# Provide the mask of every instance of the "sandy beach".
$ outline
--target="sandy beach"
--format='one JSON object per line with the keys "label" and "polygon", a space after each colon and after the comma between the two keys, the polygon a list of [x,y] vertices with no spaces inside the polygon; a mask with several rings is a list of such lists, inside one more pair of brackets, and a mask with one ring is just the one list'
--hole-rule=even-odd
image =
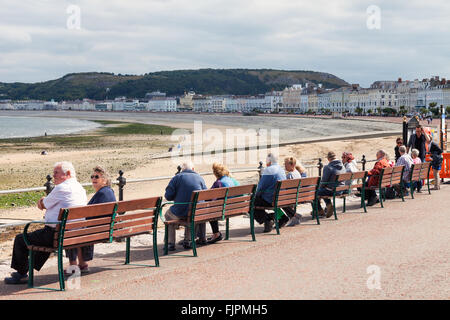
{"label": "sandy beach", "polygon": [[[174,144],[170,136],[127,135],[125,136],[107,136],[86,145],[56,145],[44,142],[34,143],[28,145],[14,144],[2,144],[0,155],[0,189],[11,189],[44,186],[46,176],[51,173],[53,164],[58,161],[68,160],[73,163],[77,171],[77,177],[80,182],[88,182],[92,168],[96,165],[101,165],[107,168],[114,180],[118,177],[118,171],[122,169],[127,180],[165,176],[172,177],[177,171],[177,167],[180,163],[180,159],[152,159],[153,156],[167,152],[167,148]],[[353,153],[358,161],[365,155],[367,160],[374,159],[377,149],[384,149],[393,157],[396,136],[389,137],[353,139],[338,141],[288,145],[279,148],[279,157],[295,156],[303,165],[316,165],[318,158],[326,159],[326,152],[331,150],[339,154],[345,151]],[[325,135],[331,136],[337,133],[344,134],[349,132],[357,137],[360,129],[367,133],[367,128],[373,125],[380,131],[398,129],[398,124],[379,122],[369,125],[368,121],[321,119],[297,119],[275,118],[271,127],[280,129],[280,142],[293,138],[289,130],[297,130],[296,137],[303,128],[295,125],[304,123]],[[223,132],[231,128],[263,127],[272,120],[268,117],[227,116],[221,125],[216,124],[222,120],[209,115],[201,115],[203,131],[214,129]],[[150,182],[129,183],[125,186],[124,195],[125,200],[164,194],[169,179]],[[262,149],[255,155],[253,151],[242,151],[233,153],[233,161],[228,161],[227,154],[218,154],[216,160],[225,163],[231,168],[258,168],[258,161],[264,161],[268,149]],[[1,221],[28,219],[42,219],[42,212],[34,206],[22,208],[15,207],[0,209],[0,216]],[[72,112],[65,114],[85,119],[89,118],[130,121],[136,121],[137,114],[80,113]],[[198,115],[185,116],[185,122],[180,121],[181,115],[173,116],[177,120],[170,124],[179,128],[194,130],[193,120],[197,119]],[[257,183],[258,173],[254,171],[234,174],[235,178],[244,183]],[[11,252],[11,243],[4,243],[0,251],[0,261],[9,261]],[[211,160],[195,163],[195,171],[200,172],[211,172]],[[139,118],[141,122],[150,122],[168,125],[168,121],[162,122],[160,115],[150,120]],[[204,176],[207,185],[211,186],[215,180],[212,175]],[[309,169],[309,176],[317,175],[317,168],[313,167]],[[47,150],[48,154],[44,156],[40,154],[40,150]],[[83,134],[95,136],[95,131]],[[287,122],[289,129],[280,125]],[[115,185],[114,190],[118,196],[118,189]],[[42,116],[41,112],[34,114]],[[209,142],[204,141],[204,147]],[[58,116],[65,113],[58,112]],[[236,159],[245,159],[240,162]]]}

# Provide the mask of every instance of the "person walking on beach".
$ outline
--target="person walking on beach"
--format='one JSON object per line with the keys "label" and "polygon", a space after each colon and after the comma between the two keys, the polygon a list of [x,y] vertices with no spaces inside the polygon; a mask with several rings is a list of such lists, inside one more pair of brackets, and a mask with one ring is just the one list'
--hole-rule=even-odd
{"label": "person walking on beach", "polygon": [[[255,207],[259,206],[262,207],[271,207],[273,202],[274,193],[276,185],[279,180],[285,180],[286,176],[284,170],[278,165],[276,156],[270,152],[266,158],[266,167],[262,173],[261,178],[258,184],[256,192]],[[274,214],[267,214],[265,210],[259,209],[254,209],[254,219],[260,224],[264,224],[264,233],[270,232],[273,228],[274,222]]]}
{"label": "person walking on beach", "polygon": [[[113,189],[111,187],[111,179],[107,171],[100,166],[96,166],[93,171],[90,177],[93,187],[96,192],[92,197],[88,203],[88,205],[95,204],[110,202],[115,202],[116,200]],[[88,273],[89,271],[87,261],[91,261],[93,259],[94,251],[94,245],[90,245],[82,247],[70,249],[66,250],[66,255],[69,259],[69,265],[78,265],[81,273]],[[92,217],[87,219],[99,218],[103,216],[101,216],[97,217]],[[76,262],[78,257],[78,263]]]}
{"label": "person walking on beach", "polygon": [[[181,172],[174,176],[170,181],[165,191],[165,198],[169,201],[173,201],[176,203],[170,207],[165,214],[166,221],[181,220],[187,217],[192,193],[194,191],[207,189],[204,179],[197,173],[194,170],[193,164],[190,162],[184,162],[181,167]],[[174,224],[169,224],[168,229],[168,248],[171,252],[175,250],[175,240],[176,233]],[[191,248],[191,238],[189,230],[189,227],[185,227],[183,247],[187,249]]]}
{"label": "person walking on beach", "polygon": [[409,150],[412,148],[419,150],[419,157],[423,163],[425,161],[426,151],[426,144],[429,144],[431,140],[430,136],[424,131],[423,127],[420,124],[416,126],[416,132],[411,135],[408,141],[407,148],[406,152],[409,153]]}
{"label": "person walking on beach", "polygon": [[[85,190],[77,180],[75,170],[71,162],[59,162],[54,165],[53,176],[56,187],[45,197],[43,197],[38,201],[37,206],[40,210],[46,210],[44,218],[46,227],[27,234],[30,244],[36,246],[53,247],[56,222],[58,222],[59,212],[61,208],[68,208],[86,205],[87,199]],[[22,233],[15,237],[12,256],[11,267],[17,271],[12,273],[11,276],[4,279],[6,284],[17,284],[26,283],[28,276],[28,256],[29,252]],[[39,272],[51,254],[47,252],[35,252],[35,259],[34,268]]]}

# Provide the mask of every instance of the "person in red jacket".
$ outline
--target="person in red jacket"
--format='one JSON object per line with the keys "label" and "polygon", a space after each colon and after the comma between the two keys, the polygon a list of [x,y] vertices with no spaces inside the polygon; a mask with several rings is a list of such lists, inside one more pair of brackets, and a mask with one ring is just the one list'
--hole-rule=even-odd
{"label": "person in red jacket", "polygon": [[[368,187],[374,187],[378,186],[379,182],[379,177],[381,173],[382,169],[390,166],[388,161],[386,158],[386,154],[384,150],[379,150],[376,155],[377,160],[372,170],[368,172],[368,176],[369,176],[367,184]],[[375,190],[366,190],[366,194],[368,201],[368,206],[372,206],[378,202],[379,200],[376,194]]]}

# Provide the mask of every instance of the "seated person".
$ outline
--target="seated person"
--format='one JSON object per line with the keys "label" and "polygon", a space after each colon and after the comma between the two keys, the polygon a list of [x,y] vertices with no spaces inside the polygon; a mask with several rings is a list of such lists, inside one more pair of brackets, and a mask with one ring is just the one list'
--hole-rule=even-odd
{"label": "seated person", "polygon": [[[404,185],[404,187],[409,186],[409,182],[411,170],[411,167],[413,163],[413,160],[410,155],[406,153],[406,146],[400,146],[399,149],[400,156],[397,161],[395,166],[404,166],[403,177],[402,177]],[[406,190],[400,190],[400,185],[395,185],[397,186],[393,186],[397,192],[398,193],[402,192],[402,193],[406,195],[408,194]]]}
{"label": "seated person", "polygon": [[[320,187],[319,185],[318,196],[333,196],[333,191],[335,186],[341,186],[345,184],[343,182],[335,183],[336,175],[342,174],[346,172],[343,164],[341,160],[336,159],[336,154],[333,152],[328,152],[327,157],[329,163],[323,168],[323,172]],[[324,200],[326,204],[326,217],[329,218],[333,214],[334,210],[333,206],[330,198],[325,198]],[[324,216],[324,211],[321,206],[319,198],[318,205],[319,216]],[[337,194],[342,193],[341,191]]]}
{"label": "seated person", "polygon": [[[216,180],[211,188],[215,188],[228,187],[238,186],[239,184],[235,179],[231,177],[229,171],[225,165],[217,163],[214,163],[212,167],[215,176],[217,180]],[[223,239],[223,237],[219,229],[219,225],[218,221],[210,221],[210,225],[213,233],[213,236],[206,241],[210,244],[214,243]]]}
{"label": "seated person", "polygon": [[[166,221],[181,220],[185,219],[187,217],[189,209],[189,203],[191,200],[192,192],[194,191],[207,189],[204,179],[197,173],[194,170],[193,164],[190,162],[184,162],[181,167],[181,172],[175,175],[170,181],[165,191],[165,198],[169,201],[173,201],[177,204],[172,205],[166,212],[165,217]],[[171,252],[175,250],[175,240],[176,233],[174,224],[169,224],[168,229],[168,248]],[[189,229],[187,226],[185,229],[183,247],[186,249],[192,248],[190,243],[191,238]]]}
{"label": "seated person", "polygon": [[[299,172],[302,171],[306,174],[306,170],[298,165],[296,159],[292,157],[286,157],[284,162],[286,173],[287,171],[286,178],[289,179],[300,179],[304,176]],[[301,220],[301,215],[295,212],[293,207],[287,207],[285,212],[290,218],[289,222],[286,226],[294,226],[300,224]],[[283,216],[280,220],[280,225],[286,223],[287,217]]]}
{"label": "seated person", "polygon": [[[256,190],[255,207],[260,206],[267,207],[271,207],[273,200],[275,188],[279,180],[285,180],[286,176],[284,170],[277,164],[277,160],[276,156],[271,153],[269,153],[266,159],[266,167],[262,174]],[[254,209],[254,219],[260,224],[264,224],[264,232],[269,232],[273,229],[274,221],[274,214],[267,214],[265,210],[259,209]]]}
{"label": "seated person", "polygon": [[[97,165],[93,170],[91,177],[92,185],[96,193],[92,197],[88,203],[88,205],[95,204],[110,202],[115,202],[116,200],[113,189],[111,187],[111,179],[105,169]],[[89,245],[83,247],[70,249],[66,250],[66,255],[69,259],[70,265],[78,265],[80,269],[81,273],[88,273],[89,271],[87,261],[92,261],[94,254],[94,245]],[[89,218],[89,219],[104,217],[102,216]],[[76,262],[78,257],[78,263]]]}
{"label": "seated person", "polygon": [[[421,164],[422,162],[420,158],[419,157],[419,150],[415,149],[412,149],[411,152],[411,156],[414,165]],[[421,193],[422,183],[422,181],[421,180],[413,182],[413,190],[416,189],[418,193]]]}
{"label": "seated person", "polygon": [[[386,154],[384,150],[379,150],[376,154],[377,160],[372,170],[368,172],[368,176],[367,187],[378,187],[379,179],[382,169],[383,169],[391,166],[386,158]],[[378,196],[376,195],[376,191],[371,189],[367,189],[365,191],[368,203],[367,204],[368,206],[372,206],[378,202],[379,202]]]}
{"label": "seated person", "polygon": [[[55,232],[56,222],[58,222],[59,212],[61,208],[68,208],[86,205],[87,199],[85,190],[76,179],[76,172],[71,162],[59,162],[54,165],[53,176],[55,187],[46,197],[43,197],[38,201],[37,206],[40,210],[46,210],[45,215],[45,228],[28,233],[28,239],[31,245],[47,247],[53,247],[53,244]],[[17,271],[12,273],[11,276],[4,279],[6,284],[17,284],[26,283],[28,276],[28,262],[29,252],[22,233],[15,237],[11,264],[11,268]],[[38,251],[34,253],[34,269],[39,271],[50,256],[50,252],[44,252]]]}

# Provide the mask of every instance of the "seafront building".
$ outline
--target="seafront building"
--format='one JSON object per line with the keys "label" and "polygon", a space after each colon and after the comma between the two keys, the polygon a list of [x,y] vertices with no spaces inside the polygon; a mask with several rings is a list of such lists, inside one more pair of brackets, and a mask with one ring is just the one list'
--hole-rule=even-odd
{"label": "seafront building", "polygon": [[58,102],[52,101],[25,100],[21,101],[0,100],[0,110],[71,110],[96,111],[149,112],[177,112],[248,113],[256,112],[265,113],[292,113],[339,114],[343,113],[360,114],[379,114],[387,109],[392,111],[415,112],[435,106],[450,106],[450,81],[436,77],[428,79],[409,81],[404,81],[400,78],[396,81],[376,81],[368,88],[363,88],[356,84],[344,87],[331,89],[323,88],[321,84],[296,84],[287,87],[281,91],[272,91],[264,94],[243,96],[233,95],[202,95],[190,90],[179,97],[167,97],[165,92],[156,91],[148,93],[141,99],[132,99],[125,97],[117,97],[113,100],[99,101],[88,99]]}

